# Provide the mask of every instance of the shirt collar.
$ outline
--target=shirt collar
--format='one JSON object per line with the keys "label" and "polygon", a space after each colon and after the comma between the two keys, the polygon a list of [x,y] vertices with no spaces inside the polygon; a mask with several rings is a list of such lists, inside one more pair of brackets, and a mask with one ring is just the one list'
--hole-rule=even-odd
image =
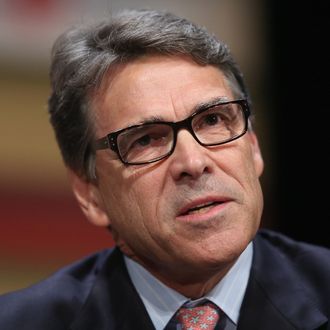
{"label": "shirt collar", "polygon": [[172,289],[168,287],[157,279],[138,263],[125,256],[125,261],[128,271],[133,283],[143,302],[154,325],[157,330],[162,330],[180,307],[185,303],[194,305],[201,300],[208,299],[218,306],[231,320],[235,324],[237,324],[239,316],[240,309],[246,289],[252,263],[253,250],[251,242],[243,252],[227,274],[206,296],[194,301],[184,296]]}

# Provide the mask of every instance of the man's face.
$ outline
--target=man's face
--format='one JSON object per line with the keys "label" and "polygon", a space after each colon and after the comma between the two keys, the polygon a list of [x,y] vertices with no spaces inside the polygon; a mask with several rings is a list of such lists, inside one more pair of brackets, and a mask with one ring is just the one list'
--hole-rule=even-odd
{"label": "man's face", "polygon": [[[123,251],[155,273],[193,272],[202,270],[215,269],[233,262],[244,249],[255,234],[258,227],[262,210],[262,195],[258,179],[263,169],[263,163],[255,135],[251,132],[236,140],[220,146],[209,148],[199,145],[187,130],[179,130],[175,152],[168,158],[153,164],[128,166],[121,163],[114,152],[110,150],[97,151],[96,162],[96,170],[98,182],[95,188],[99,197],[99,207],[105,214],[108,222],[112,227],[114,238]],[[179,121],[189,116],[198,105],[220,97],[229,100],[234,98],[221,72],[213,66],[202,66],[184,57],[148,56],[118,67],[111,72],[94,98],[93,108],[96,113],[96,137],[100,138],[109,133],[156,117],[166,121]]]}

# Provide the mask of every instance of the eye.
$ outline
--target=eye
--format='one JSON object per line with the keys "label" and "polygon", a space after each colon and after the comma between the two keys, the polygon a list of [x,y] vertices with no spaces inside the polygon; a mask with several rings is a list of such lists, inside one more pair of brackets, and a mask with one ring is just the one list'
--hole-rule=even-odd
{"label": "eye", "polygon": [[166,141],[166,134],[165,136],[160,132],[151,132],[151,133],[136,137],[130,142],[130,148],[140,148],[152,146],[152,147],[157,146],[162,144],[165,139]]}
{"label": "eye", "polygon": [[149,135],[145,135],[141,137],[135,141],[133,145],[147,146],[148,145],[151,143],[151,136]]}
{"label": "eye", "polygon": [[132,161],[137,159],[140,160],[144,158],[158,157],[160,153],[167,152],[171,145],[173,134],[171,128],[167,125],[157,124],[152,125],[143,125],[129,129],[119,136],[117,141],[120,154],[124,158]]}
{"label": "eye", "polygon": [[221,118],[219,114],[217,113],[212,113],[210,114],[206,114],[203,119],[203,122],[204,120],[205,124],[210,125],[210,126],[215,125],[221,121]]}
{"label": "eye", "polygon": [[213,108],[201,113],[194,118],[194,123],[193,121],[194,129],[198,131],[199,130],[209,129],[212,127],[216,129],[218,127],[222,126],[227,119],[226,120],[226,115],[222,109],[214,108]]}

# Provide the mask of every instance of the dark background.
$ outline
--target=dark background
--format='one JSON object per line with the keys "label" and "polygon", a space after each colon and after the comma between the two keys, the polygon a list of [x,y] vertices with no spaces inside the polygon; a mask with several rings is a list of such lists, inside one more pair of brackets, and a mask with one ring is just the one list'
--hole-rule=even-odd
{"label": "dark background", "polygon": [[269,41],[268,48],[270,60],[267,77],[267,92],[276,134],[274,141],[276,150],[277,160],[274,165],[278,180],[274,185],[277,195],[277,213],[278,219],[272,226],[297,239],[330,247],[329,229],[328,229],[330,217],[329,204],[329,170],[329,137],[330,127],[329,114],[330,106],[329,79],[330,71],[329,30],[328,1],[297,2],[296,6],[292,6],[293,1],[275,1],[269,1],[266,10]]}

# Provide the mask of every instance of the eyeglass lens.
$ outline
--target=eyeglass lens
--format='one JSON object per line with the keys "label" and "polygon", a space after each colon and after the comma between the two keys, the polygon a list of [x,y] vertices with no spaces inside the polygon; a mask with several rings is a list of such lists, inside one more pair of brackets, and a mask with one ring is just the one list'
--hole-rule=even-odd
{"label": "eyeglass lens", "polygon": [[174,133],[172,127],[166,124],[154,123],[156,124],[149,124],[136,127],[126,131],[119,135],[117,139],[118,149],[122,159],[128,162],[145,162],[156,159],[170,152],[172,146]]}

